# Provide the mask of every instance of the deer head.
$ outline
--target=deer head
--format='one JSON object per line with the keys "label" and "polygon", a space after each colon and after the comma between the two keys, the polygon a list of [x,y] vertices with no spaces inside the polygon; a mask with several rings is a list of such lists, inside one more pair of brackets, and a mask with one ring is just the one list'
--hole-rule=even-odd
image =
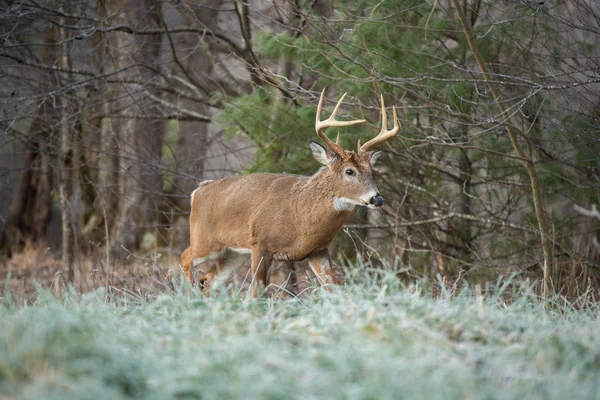
{"label": "deer head", "polygon": [[310,147],[315,159],[327,169],[324,173],[332,183],[332,189],[335,193],[334,206],[337,210],[351,210],[355,205],[375,208],[383,206],[383,198],[379,193],[377,187],[372,178],[372,168],[382,151],[371,149],[376,145],[392,137],[398,133],[400,128],[395,107],[393,109],[394,126],[391,130],[387,130],[387,119],[383,97],[381,95],[381,104],[382,126],[380,133],[363,145],[358,140],[356,152],[344,150],[339,143],[339,132],[335,143],[323,133],[324,128],[348,126],[365,122],[364,120],[339,121],[335,119],[342,102],[346,94],[341,97],[330,117],[325,120],[320,120],[325,89],[321,94],[317,110],[315,127],[318,137],[324,142],[328,149],[314,141],[310,141]]}

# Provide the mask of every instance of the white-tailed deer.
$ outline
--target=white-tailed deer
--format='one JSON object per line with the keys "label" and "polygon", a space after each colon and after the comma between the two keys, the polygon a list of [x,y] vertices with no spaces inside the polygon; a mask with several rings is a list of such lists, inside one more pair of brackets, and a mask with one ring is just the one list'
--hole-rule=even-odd
{"label": "white-tailed deer", "polygon": [[190,236],[190,246],[182,253],[182,267],[189,280],[193,283],[193,266],[214,259],[218,263],[200,278],[206,288],[220,271],[226,250],[251,253],[252,295],[256,298],[258,282],[267,285],[269,269],[273,260],[296,261],[308,258],[310,267],[323,284],[337,283],[331,268],[328,247],[356,206],[381,207],[384,202],[372,178],[372,166],[381,152],[371,149],[376,145],[396,135],[400,128],[394,106],[393,111],[394,127],[388,131],[384,101],[381,95],[382,128],[378,135],[361,146],[359,139],[356,152],[343,150],[339,144],[339,133],[336,142],[331,141],[323,132],[325,128],[347,126],[365,122],[365,120],[337,121],[335,117],[345,96],[340,99],[330,117],[324,121],[320,120],[324,94],[324,89],[320,98],[316,116],[316,133],[328,149],[311,140],[310,145],[314,158],[325,166],[312,176],[258,173],[203,182],[191,195]]}

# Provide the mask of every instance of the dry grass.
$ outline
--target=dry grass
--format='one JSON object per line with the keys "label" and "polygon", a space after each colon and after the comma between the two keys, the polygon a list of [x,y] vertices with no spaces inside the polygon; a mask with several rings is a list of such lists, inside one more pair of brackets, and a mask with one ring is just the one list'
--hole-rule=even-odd
{"label": "dry grass", "polygon": [[72,285],[81,293],[90,292],[102,287],[110,287],[114,290],[140,294],[144,293],[164,290],[168,288],[170,277],[178,273],[178,263],[174,260],[161,260],[166,258],[158,253],[143,257],[138,257],[128,264],[115,265],[111,264],[107,266],[103,259],[88,257],[81,257],[76,267],[73,282],[67,282],[67,270],[62,266],[60,256],[55,255],[52,250],[40,243],[34,244],[28,243],[22,251],[14,254],[10,259],[0,261],[0,284],[8,289],[17,300],[24,301],[31,300],[37,293],[37,286],[48,288],[58,295],[68,286]]}
{"label": "dry grass", "polygon": [[[28,243],[22,251],[14,254],[12,258],[0,261],[0,286],[8,289],[19,302],[33,301],[37,294],[37,286],[51,290],[55,295],[59,296],[71,284],[80,294],[103,288],[119,293],[135,294],[139,296],[173,290],[171,278],[181,276],[178,253],[170,251],[162,253],[156,252],[145,255],[131,254],[127,263],[116,265],[112,263],[107,265],[104,257],[81,257],[75,271],[73,282],[68,282],[67,271],[61,264],[60,256],[55,254],[52,250],[40,243]],[[304,294],[313,280],[312,274],[305,263],[296,263],[297,283],[295,287],[288,286],[292,272],[284,263],[273,265],[268,292],[279,298]],[[235,261],[243,264],[237,275],[227,282],[232,283],[238,293],[246,291],[252,279],[249,273],[249,258]]]}

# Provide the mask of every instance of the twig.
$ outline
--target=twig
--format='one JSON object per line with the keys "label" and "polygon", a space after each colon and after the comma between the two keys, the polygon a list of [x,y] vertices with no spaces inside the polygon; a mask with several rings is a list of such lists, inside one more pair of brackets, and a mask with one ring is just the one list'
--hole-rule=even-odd
{"label": "twig", "polygon": [[595,218],[600,219],[600,213],[597,208],[595,204],[592,205],[591,210],[586,209],[578,205],[574,204],[573,207],[574,210],[579,213],[586,216]]}

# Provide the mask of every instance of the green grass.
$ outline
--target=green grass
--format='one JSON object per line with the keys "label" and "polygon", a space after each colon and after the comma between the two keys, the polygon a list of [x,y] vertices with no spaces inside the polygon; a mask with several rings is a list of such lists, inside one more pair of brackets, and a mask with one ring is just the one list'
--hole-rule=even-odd
{"label": "green grass", "polygon": [[107,302],[102,291],[81,295],[71,293],[58,300],[43,289],[35,306],[18,306],[5,297],[0,310],[0,398],[111,399],[127,398],[270,399],[403,399],[523,399],[600,398],[600,326],[597,309],[590,306],[578,311],[564,306],[545,307],[525,289],[507,303],[497,295],[485,295],[481,306],[470,290],[434,297],[422,293],[418,287],[405,288],[391,276],[380,280],[346,285],[331,294],[316,289],[303,300],[248,299],[228,294],[206,299],[194,291],[188,296],[184,288],[147,299],[118,296]]}

